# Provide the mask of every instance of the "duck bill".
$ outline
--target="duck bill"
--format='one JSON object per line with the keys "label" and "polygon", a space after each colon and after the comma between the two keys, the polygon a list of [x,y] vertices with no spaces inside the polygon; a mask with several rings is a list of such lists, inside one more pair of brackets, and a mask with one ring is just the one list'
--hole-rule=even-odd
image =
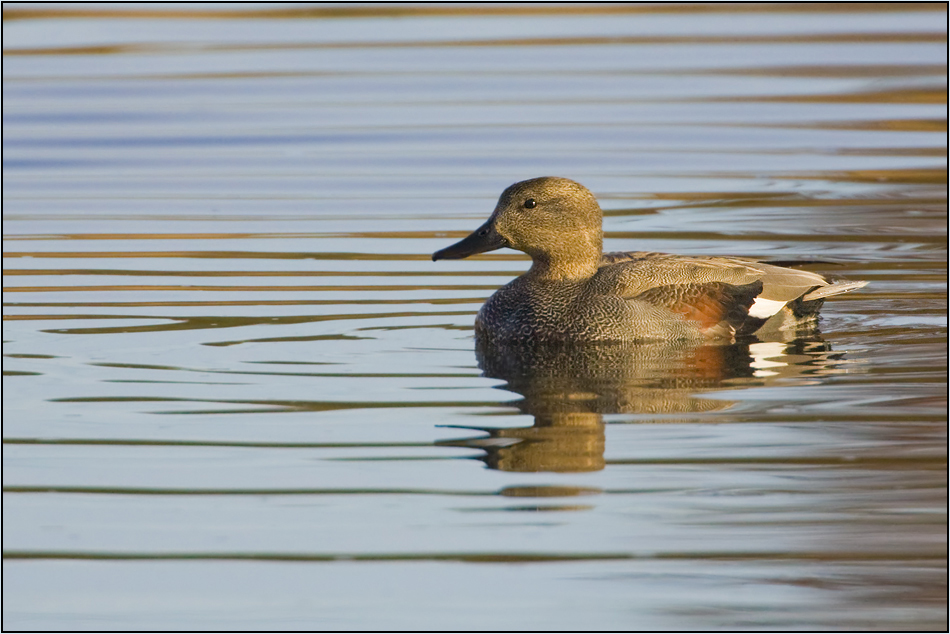
{"label": "duck bill", "polygon": [[457,243],[434,253],[432,257],[433,261],[448,259],[461,259],[477,254],[495,250],[508,246],[507,240],[496,231],[492,218],[470,235]]}

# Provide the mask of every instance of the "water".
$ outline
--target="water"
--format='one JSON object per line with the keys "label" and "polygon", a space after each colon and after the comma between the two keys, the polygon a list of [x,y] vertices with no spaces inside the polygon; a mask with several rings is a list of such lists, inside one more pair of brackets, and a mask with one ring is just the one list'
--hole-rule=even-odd
{"label": "water", "polygon": [[[307,6],[43,7],[4,5],[3,625],[5,629],[942,629],[946,627],[947,359],[946,11],[943,5],[824,7],[453,7]],[[430,262],[430,255],[482,224],[504,186],[549,173],[580,180],[603,202],[607,250],[646,250],[814,261],[813,269],[872,283],[825,304],[820,334],[796,341],[686,349],[664,346],[601,350],[536,361],[476,352],[471,327],[482,300],[528,265],[523,255],[504,250],[461,262]]]}

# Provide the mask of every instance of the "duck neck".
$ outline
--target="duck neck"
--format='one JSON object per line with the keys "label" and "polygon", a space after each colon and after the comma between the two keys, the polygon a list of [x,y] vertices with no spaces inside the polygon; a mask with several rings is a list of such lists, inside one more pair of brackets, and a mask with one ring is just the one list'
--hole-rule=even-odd
{"label": "duck neck", "polygon": [[536,279],[557,281],[558,280],[581,280],[588,279],[596,273],[599,267],[600,253],[586,257],[559,257],[555,254],[544,253],[542,254],[532,254],[532,266],[526,274]]}
{"label": "duck neck", "polygon": [[602,255],[602,231],[585,229],[562,233],[550,239],[539,240],[529,248],[522,249],[532,258],[533,264],[528,273],[533,279],[548,280],[583,280],[591,278],[598,270]]}

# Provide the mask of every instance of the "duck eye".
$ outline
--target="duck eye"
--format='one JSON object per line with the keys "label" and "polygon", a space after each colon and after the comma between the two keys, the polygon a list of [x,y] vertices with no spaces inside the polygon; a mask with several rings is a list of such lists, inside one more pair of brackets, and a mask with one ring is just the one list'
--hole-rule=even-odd
{"label": "duck eye", "polygon": [[527,209],[532,209],[536,207],[537,205],[536,201],[532,198],[527,198],[529,199],[526,199],[523,206]]}

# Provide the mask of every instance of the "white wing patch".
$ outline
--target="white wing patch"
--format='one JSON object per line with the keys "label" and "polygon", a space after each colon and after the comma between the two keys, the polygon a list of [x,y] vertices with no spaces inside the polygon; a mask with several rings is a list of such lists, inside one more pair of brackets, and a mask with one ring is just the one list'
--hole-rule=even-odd
{"label": "white wing patch", "polygon": [[761,297],[757,297],[749,309],[749,316],[760,319],[767,319],[775,314],[785,306],[787,302],[774,300],[768,300]]}

